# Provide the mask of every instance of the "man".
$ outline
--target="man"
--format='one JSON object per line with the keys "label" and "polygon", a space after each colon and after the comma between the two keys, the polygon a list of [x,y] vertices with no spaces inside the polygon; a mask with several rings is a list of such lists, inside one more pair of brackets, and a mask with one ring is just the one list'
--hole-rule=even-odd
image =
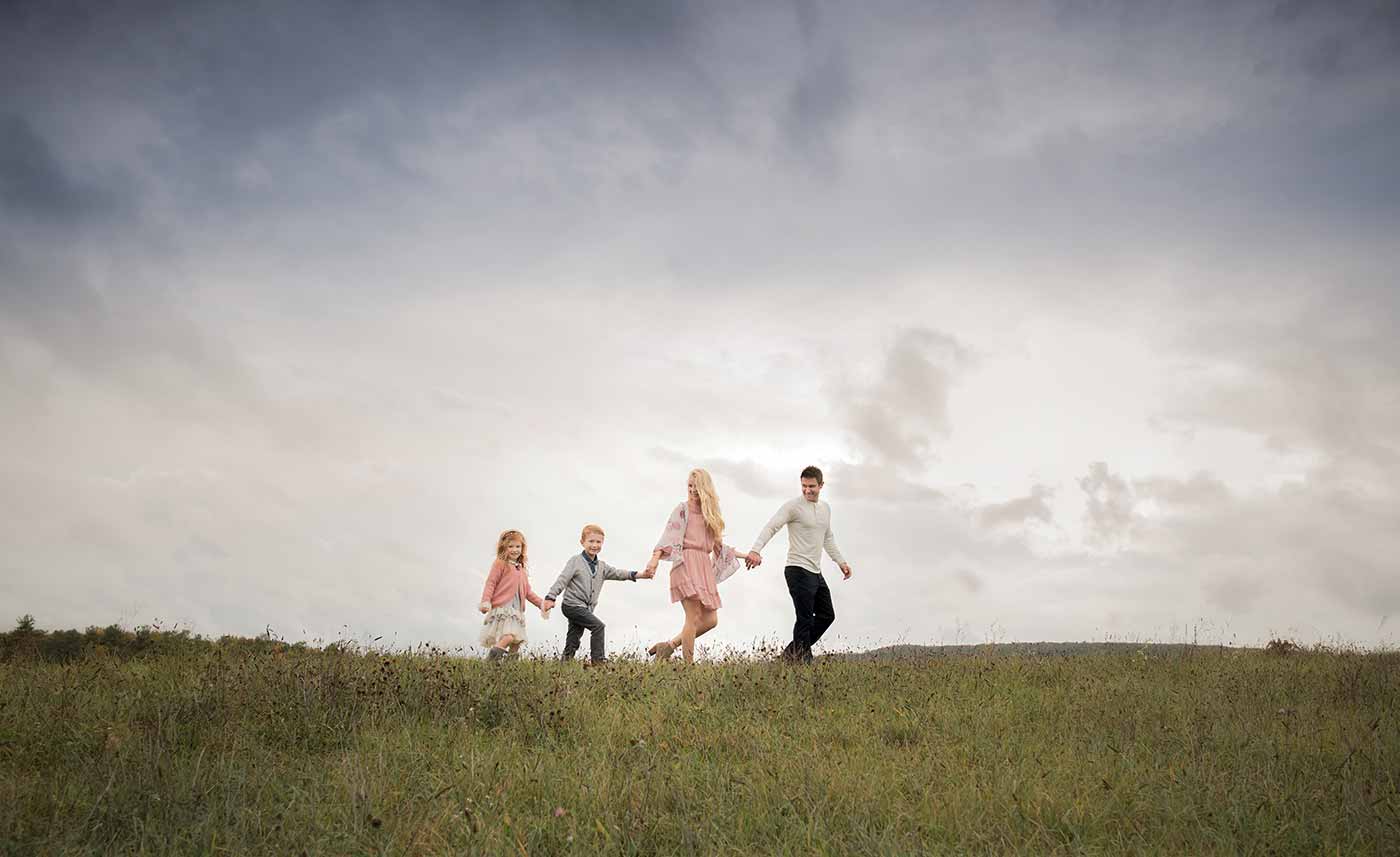
{"label": "man", "polygon": [[831,513],[829,504],[820,501],[819,496],[824,484],[821,469],[809,465],[800,474],[802,496],[785,503],[774,515],[760,533],[746,559],[750,569],[762,563],[761,551],[776,533],[786,525],[788,529],[789,548],[785,576],[796,615],[792,642],[784,649],[783,658],[796,662],[810,663],[812,649],[835,619],[830,590],[821,572],[821,553],[823,549],[838,565],[845,579],[850,579],[852,571],[836,546],[830,524]]}

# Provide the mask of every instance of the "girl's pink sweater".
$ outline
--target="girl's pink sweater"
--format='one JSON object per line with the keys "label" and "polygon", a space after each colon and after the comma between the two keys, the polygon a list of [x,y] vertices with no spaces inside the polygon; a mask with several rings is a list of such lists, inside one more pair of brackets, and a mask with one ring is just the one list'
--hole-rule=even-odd
{"label": "girl's pink sweater", "polygon": [[492,607],[500,607],[509,604],[518,592],[523,602],[528,602],[539,608],[543,607],[543,600],[530,586],[526,570],[523,566],[517,568],[499,557],[492,565],[483,590],[482,602],[490,602]]}

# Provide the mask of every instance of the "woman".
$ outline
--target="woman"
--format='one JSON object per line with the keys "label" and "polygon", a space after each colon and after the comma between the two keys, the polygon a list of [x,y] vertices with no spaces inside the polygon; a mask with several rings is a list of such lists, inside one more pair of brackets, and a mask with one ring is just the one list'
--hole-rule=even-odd
{"label": "woman", "polygon": [[646,569],[646,573],[654,573],[660,559],[670,559],[673,563],[670,575],[671,603],[681,602],[685,613],[685,620],[680,633],[671,639],[656,643],[647,650],[659,660],[666,660],[680,646],[686,664],[693,663],[695,639],[718,626],[717,613],[722,604],[716,585],[737,570],[739,559],[734,549],[722,543],[724,524],[713,482],[708,471],[697,468],[689,472],[687,487],[688,499],[677,506],[670,516]]}

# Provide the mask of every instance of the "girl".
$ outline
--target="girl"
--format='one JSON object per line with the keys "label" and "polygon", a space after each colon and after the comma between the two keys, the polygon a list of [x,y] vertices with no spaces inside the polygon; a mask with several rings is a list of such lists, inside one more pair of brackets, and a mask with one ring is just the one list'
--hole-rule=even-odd
{"label": "girl", "polygon": [[671,603],[680,601],[686,617],[680,633],[671,639],[656,643],[647,650],[660,661],[669,658],[679,646],[687,664],[693,662],[695,639],[717,626],[717,611],[722,605],[716,584],[731,575],[739,566],[735,550],[721,541],[725,527],[713,481],[707,471],[697,468],[688,473],[687,499],[674,509],[646,568],[646,573],[654,573],[659,559],[668,558],[673,562],[670,574]]}
{"label": "girl", "polygon": [[479,607],[485,618],[480,640],[482,645],[490,647],[488,657],[494,660],[509,655],[517,657],[520,646],[526,642],[526,628],[524,618],[524,603],[527,601],[543,611],[543,601],[530,587],[527,570],[526,540],[522,533],[516,530],[507,530],[499,536],[496,551],[496,556],[487,578]]}

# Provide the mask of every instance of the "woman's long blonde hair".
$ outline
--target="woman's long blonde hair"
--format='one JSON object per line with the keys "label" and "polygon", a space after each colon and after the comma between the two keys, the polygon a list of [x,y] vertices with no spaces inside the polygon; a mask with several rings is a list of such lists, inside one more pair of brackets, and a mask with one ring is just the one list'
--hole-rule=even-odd
{"label": "woman's long blonde hair", "polygon": [[506,560],[506,546],[512,540],[518,540],[521,544],[521,554],[518,562],[523,566],[527,565],[527,543],[524,534],[517,530],[506,530],[500,534],[496,548],[496,559]]}
{"label": "woman's long blonde hair", "polygon": [[701,468],[694,468],[689,475],[694,481],[703,518],[715,542],[721,542],[725,526],[713,480],[708,472]]}

